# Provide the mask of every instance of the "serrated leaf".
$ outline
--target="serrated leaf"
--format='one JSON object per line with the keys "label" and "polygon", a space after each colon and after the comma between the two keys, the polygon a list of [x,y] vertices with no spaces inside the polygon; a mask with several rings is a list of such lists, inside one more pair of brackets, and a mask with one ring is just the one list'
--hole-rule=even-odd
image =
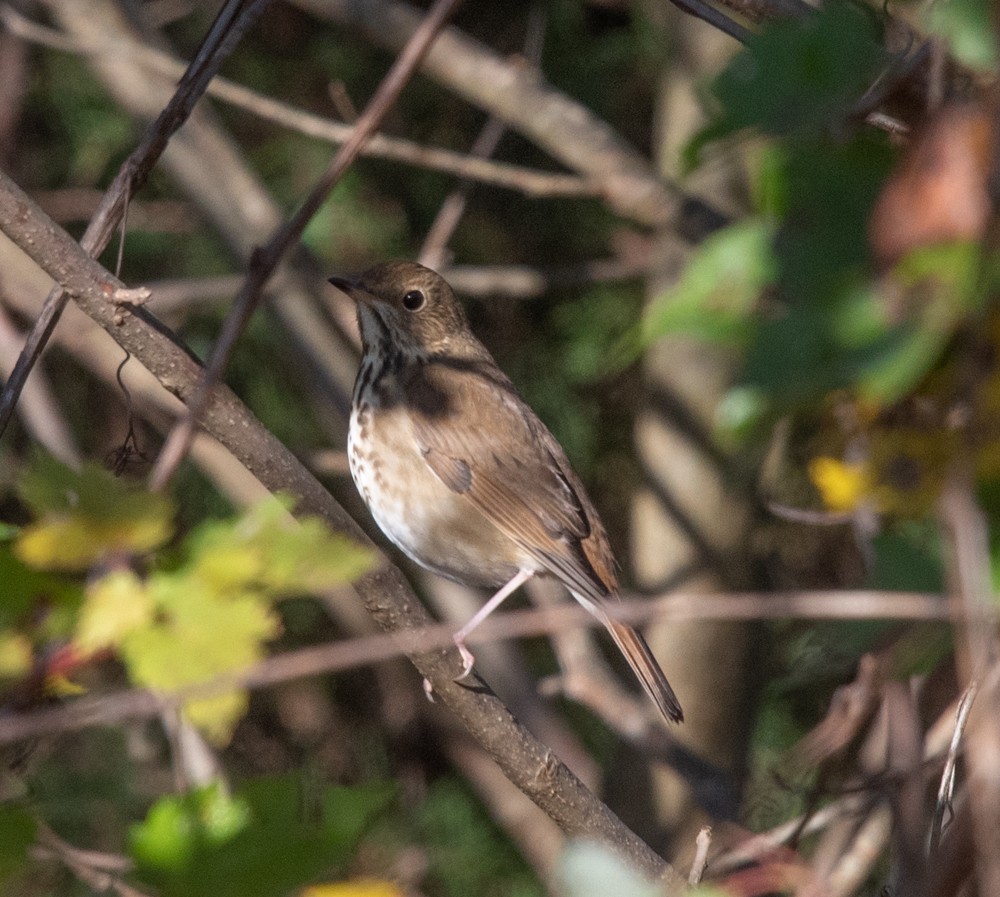
{"label": "serrated leaf", "polygon": [[318,518],[293,519],[281,499],[269,499],[258,504],[236,523],[213,522],[200,529],[194,537],[195,556],[191,564],[196,573],[219,585],[242,586],[253,583],[277,597],[323,590],[350,581],[369,569],[374,561],[373,553],[334,533]]}
{"label": "serrated leaf", "polygon": [[80,571],[88,568],[101,558],[116,553],[144,553],[163,545],[172,535],[174,506],[168,497],[147,492],[91,463],[76,472],[45,456],[39,456],[23,476],[19,486],[19,494],[36,516],[36,521],[22,530],[15,544],[16,555],[29,565],[41,569]]}
{"label": "serrated leaf", "polygon": [[685,154],[691,163],[705,144],[749,127],[774,135],[822,131],[847,116],[888,60],[878,30],[875,13],[851,2],[826,4],[804,17],[779,19],[751,38],[712,84],[712,91],[722,109],[715,121],[697,135]]}
{"label": "serrated leaf", "polygon": [[[254,593],[234,594],[213,593],[196,575],[158,573],[149,578],[148,592],[156,611],[156,624],[135,629],[123,638],[121,646],[131,677],[137,684],[165,691],[209,680],[225,673],[245,669],[264,656],[264,643],[279,634],[278,617],[267,601]],[[186,703],[185,712],[216,744],[225,744],[246,706],[246,698],[242,690],[229,692]]]}

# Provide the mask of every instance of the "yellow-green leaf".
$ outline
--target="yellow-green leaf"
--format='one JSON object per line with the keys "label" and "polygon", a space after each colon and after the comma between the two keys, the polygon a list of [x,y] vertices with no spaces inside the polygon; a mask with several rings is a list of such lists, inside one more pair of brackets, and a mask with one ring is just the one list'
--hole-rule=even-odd
{"label": "yellow-green leaf", "polygon": [[33,652],[30,640],[23,634],[11,631],[0,631],[0,678],[18,678],[28,673],[31,669]]}
{"label": "yellow-green leaf", "polygon": [[75,645],[85,656],[109,647],[116,647],[131,633],[144,626],[148,626],[153,619],[155,606],[143,582],[132,570],[116,570],[94,583],[88,590],[77,624],[74,640]]}
{"label": "yellow-green leaf", "polygon": [[85,570],[103,557],[118,553],[145,553],[165,543],[173,532],[173,503],[164,496],[145,492],[125,480],[119,479],[95,464],[88,464],[78,473],[47,457],[39,457],[23,476],[19,487],[20,495],[36,516],[34,523],[22,530],[15,544],[15,553],[25,563],[36,568],[77,571]]}
{"label": "yellow-green leaf", "polygon": [[281,499],[275,498],[259,503],[237,522],[217,521],[202,526],[192,538],[193,549],[192,570],[220,587],[259,586],[275,597],[319,591],[350,581],[368,570],[374,562],[374,553],[334,533],[318,518],[297,519],[291,516]]}
{"label": "yellow-green leaf", "polygon": [[[150,578],[148,589],[156,610],[156,624],[132,630],[122,641],[122,651],[132,678],[138,684],[160,690],[171,690],[209,680],[222,674],[245,669],[263,656],[265,642],[279,634],[278,617],[266,600],[252,593],[235,596],[211,591],[199,578],[181,574],[157,573]],[[224,743],[245,708],[245,699],[234,692],[193,704],[194,720],[218,743]]]}

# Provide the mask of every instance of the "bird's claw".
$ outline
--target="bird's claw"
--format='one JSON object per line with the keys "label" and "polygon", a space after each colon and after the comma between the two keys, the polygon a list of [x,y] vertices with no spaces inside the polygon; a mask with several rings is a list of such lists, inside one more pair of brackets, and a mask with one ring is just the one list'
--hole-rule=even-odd
{"label": "bird's claw", "polygon": [[431,703],[436,703],[433,686],[429,678],[425,677],[422,683],[423,690],[427,699]]}
{"label": "bird's claw", "polygon": [[453,680],[458,684],[469,678],[473,670],[475,662],[474,656],[464,644],[456,641],[456,647],[459,652],[463,662],[462,672]]}

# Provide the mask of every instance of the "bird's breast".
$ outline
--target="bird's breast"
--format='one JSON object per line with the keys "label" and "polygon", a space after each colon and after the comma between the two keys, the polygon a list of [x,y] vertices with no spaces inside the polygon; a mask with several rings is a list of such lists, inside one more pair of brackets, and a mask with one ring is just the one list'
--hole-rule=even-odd
{"label": "bird's breast", "polygon": [[470,585],[494,586],[506,582],[522,569],[535,567],[533,561],[465,496],[453,491],[438,478],[425,461],[417,443],[405,405],[389,403],[379,405],[355,402],[349,427],[348,452],[351,472],[355,483],[378,526],[388,538],[417,563],[437,573]]}

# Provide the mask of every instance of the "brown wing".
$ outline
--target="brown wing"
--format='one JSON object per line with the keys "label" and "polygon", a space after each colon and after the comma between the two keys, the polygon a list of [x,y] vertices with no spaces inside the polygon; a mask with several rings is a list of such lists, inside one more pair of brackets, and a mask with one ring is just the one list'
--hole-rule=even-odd
{"label": "brown wing", "polygon": [[541,565],[556,575],[604,624],[633,669],[643,687],[667,720],[678,722],[684,719],[680,704],[640,632],[611,618],[604,600],[618,592],[610,548],[602,524],[558,443],[491,360],[460,364],[443,359],[428,364],[401,385],[414,412],[411,417],[416,439],[429,467],[452,490],[468,497],[483,513]]}
{"label": "brown wing", "polygon": [[401,384],[415,412],[411,417],[415,436],[428,465],[449,488],[464,495],[531,556],[562,579],[566,585],[597,605],[618,588],[607,538],[593,508],[558,443],[492,361],[460,362],[443,359],[430,362]]}

